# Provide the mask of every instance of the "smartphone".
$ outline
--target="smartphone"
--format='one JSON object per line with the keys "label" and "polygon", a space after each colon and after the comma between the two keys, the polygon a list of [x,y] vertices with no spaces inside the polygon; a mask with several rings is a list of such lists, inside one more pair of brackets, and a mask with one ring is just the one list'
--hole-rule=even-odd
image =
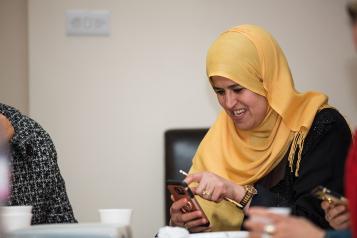
{"label": "smartphone", "polygon": [[311,191],[311,192],[313,196],[321,200],[323,200],[327,201],[336,205],[347,205],[347,199],[343,196],[337,193],[332,191],[325,187],[321,186],[318,186]]}
{"label": "smartphone", "polygon": [[208,219],[204,212],[195,198],[193,193],[186,183],[184,181],[172,180],[167,180],[166,183],[168,189],[172,195],[175,201],[180,200],[178,199],[186,198],[188,202],[182,209],[181,212],[186,213],[196,211],[201,211],[202,215],[202,217],[206,219],[209,222],[203,225],[208,227],[210,224]]}

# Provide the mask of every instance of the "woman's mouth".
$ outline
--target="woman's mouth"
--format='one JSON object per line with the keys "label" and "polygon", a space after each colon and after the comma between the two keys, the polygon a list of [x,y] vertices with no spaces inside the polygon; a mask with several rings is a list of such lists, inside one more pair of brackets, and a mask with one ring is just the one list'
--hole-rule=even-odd
{"label": "woman's mouth", "polygon": [[242,116],[246,111],[246,109],[242,108],[240,109],[239,109],[232,111],[233,116],[238,117]]}

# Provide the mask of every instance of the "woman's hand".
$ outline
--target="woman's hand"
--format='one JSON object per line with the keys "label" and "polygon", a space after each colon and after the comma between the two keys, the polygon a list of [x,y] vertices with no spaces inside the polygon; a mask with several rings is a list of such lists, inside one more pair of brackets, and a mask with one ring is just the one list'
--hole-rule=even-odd
{"label": "woman's hand", "polygon": [[240,202],[244,195],[245,191],[243,187],[225,179],[213,173],[207,172],[201,172],[197,173],[188,175],[184,181],[188,184],[194,182],[198,183],[198,187],[191,188],[194,193],[198,195],[207,200],[218,202],[222,201],[225,198],[229,198],[234,200]]}
{"label": "woman's hand", "polygon": [[[249,208],[248,213],[250,219],[244,223],[244,227],[250,231],[250,238],[259,238],[265,235],[269,235],[273,238],[298,238],[305,237],[322,238],[325,236],[325,232],[319,228],[315,226],[307,220],[303,218],[299,218],[290,216],[277,215],[264,208]],[[272,223],[267,224],[262,222],[257,219],[254,220],[254,216],[255,217],[263,218],[267,220]]]}
{"label": "woman's hand", "polygon": [[350,214],[347,205],[336,205],[332,203],[326,202],[328,201],[323,201],[321,204],[322,209],[325,211],[325,217],[328,222],[329,222],[330,226],[337,230],[345,229],[350,228]]}
{"label": "woman's hand", "polygon": [[6,138],[9,142],[11,140],[14,135],[15,131],[11,123],[4,115],[0,114],[0,133],[5,133]]}
{"label": "woman's hand", "polygon": [[206,232],[210,231],[211,227],[204,226],[208,221],[204,218],[203,217],[201,211],[197,211],[185,213],[182,212],[182,209],[188,202],[186,198],[181,199],[173,202],[173,203],[170,209],[170,216],[171,214],[170,225],[173,226],[178,226],[183,227],[187,229],[191,232]]}

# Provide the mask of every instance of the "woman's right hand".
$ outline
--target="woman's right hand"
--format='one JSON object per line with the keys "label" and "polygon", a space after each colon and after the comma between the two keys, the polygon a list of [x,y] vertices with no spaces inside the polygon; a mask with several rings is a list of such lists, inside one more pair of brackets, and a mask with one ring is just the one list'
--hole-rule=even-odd
{"label": "woman's right hand", "polygon": [[182,209],[187,203],[188,202],[186,198],[181,199],[173,202],[172,206],[170,208],[170,216],[171,214],[170,225],[173,226],[178,226],[183,227],[187,229],[191,232],[193,233],[200,232],[206,232],[210,231],[211,227],[203,226],[207,224],[207,220],[203,217],[201,211],[196,211],[185,213],[182,212]]}

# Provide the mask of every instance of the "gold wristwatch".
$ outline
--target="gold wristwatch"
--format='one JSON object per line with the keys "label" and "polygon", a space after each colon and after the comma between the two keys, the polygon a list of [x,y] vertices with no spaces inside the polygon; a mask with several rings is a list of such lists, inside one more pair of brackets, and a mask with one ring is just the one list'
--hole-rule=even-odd
{"label": "gold wristwatch", "polygon": [[238,206],[242,209],[247,205],[254,195],[258,194],[257,190],[251,185],[244,185],[243,188],[244,188],[246,193],[245,194],[239,203],[240,206]]}

